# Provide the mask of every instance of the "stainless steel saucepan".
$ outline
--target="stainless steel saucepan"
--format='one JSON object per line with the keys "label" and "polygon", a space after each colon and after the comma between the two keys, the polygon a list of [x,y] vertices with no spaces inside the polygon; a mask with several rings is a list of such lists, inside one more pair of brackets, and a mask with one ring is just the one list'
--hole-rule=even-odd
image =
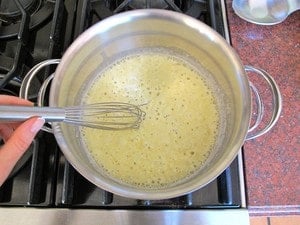
{"label": "stainless steel saucepan", "polygon": [[[61,123],[52,123],[53,132],[60,147],[67,159],[83,176],[96,185],[115,194],[137,199],[164,199],[182,195],[198,189],[210,182],[226,169],[235,157],[246,139],[252,139],[265,133],[273,127],[279,117],[281,109],[281,99],[279,90],[275,82],[267,73],[262,70],[244,66],[235,52],[231,47],[219,34],[203,23],[186,15],[171,11],[154,9],[146,9],[144,10],[135,10],[116,15],[102,21],[85,31],[68,49],[61,60],[52,60],[41,63],[31,70],[25,79],[21,89],[21,96],[25,97],[32,76],[36,74],[41,67],[54,63],[58,64],[55,74],[47,80],[45,86],[53,79],[50,92],[50,106],[61,107],[76,105],[81,98],[81,90],[89,87],[89,80],[94,73],[113,59],[120,57],[128,52],[145,48],[159,48],[170,49],[170,53],[177,51],[189,57],[206,69],[218,85],[220,90],[219,99],[225,107],[223,117],[224,131],[218,137],[214,150],[204,166],[199,169],[197,173],[187,179],[165,188],[155,189],[144,189],[118,182],[92,164],[88,152],[82,144],[75,128]],[[273,93],[274,107],[271,121],[262,129],[254,133],[248,131],[254,129],[249,127],[251,116],[251,86],[258,99],[259,114],[254,127],[261,121],[262,108],[259,95],[249,82],[245,70],[253,71],[264,77],[268,82]],[[40,96],[42,100],[45,91],[41,91]]]}

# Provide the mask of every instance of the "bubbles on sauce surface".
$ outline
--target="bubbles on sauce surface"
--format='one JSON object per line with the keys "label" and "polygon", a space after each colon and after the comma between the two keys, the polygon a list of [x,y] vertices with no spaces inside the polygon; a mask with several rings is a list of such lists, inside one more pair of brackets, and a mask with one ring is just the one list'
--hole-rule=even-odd
{"label": "bubbles on sauce surface", "polygon": [[80,132],[84,143],[97,163],[111,176],[120,181],[132,185],[152,189],[166,187],[192,175],[203,165],[213,148],[218,130],[220,116],[212,89],[196,68],[178,57],[168,55],[161,52],[143,52],[143,54],[131,54],[116,62],[104,70],[100,76],[95,78],[90,88],[84,94],[86,104],[111,101],[126,102],[139,105],[146,112],[146,116],[139,129],[120,131],[106,131],[87,128],[81,128]]}

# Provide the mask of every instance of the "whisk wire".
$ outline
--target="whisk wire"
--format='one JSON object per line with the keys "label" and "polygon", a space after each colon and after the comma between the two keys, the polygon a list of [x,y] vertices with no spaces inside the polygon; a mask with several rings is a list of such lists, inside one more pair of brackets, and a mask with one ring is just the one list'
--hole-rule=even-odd
{"label": "whisk wire", "polygon": [[138,128],[141,122],[144,118],[145,114],[139,107],[131,104],[119,102],[108,102],[104,103],[99,103],[83,106],[82,108],[76,107],[66,107],[66,117],[64,121],[65,122],[87,127],[108,130],[122,130],[127,129]]}

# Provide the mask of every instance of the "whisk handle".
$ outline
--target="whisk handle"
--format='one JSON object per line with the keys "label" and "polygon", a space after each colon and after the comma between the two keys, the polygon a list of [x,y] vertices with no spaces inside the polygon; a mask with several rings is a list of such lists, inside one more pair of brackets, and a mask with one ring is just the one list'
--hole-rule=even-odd
{"label": "whisk handle", "polygon": [[66,115],[65,114],[65,109],[63,108],[47,107],[41,107],[19,106],[10,106],[4,105],[6,106],[0,106],[0,121],[24,121],[32,117],[40,117],[44,118],[46,122],[59,122],[65,120]]}

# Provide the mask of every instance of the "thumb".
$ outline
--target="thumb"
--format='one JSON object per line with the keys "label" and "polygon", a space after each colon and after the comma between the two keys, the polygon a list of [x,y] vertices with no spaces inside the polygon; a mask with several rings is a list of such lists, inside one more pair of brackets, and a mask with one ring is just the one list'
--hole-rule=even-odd
{"label": "thumb", "polygon": [[28,120],[23,123],[17,128],[9,139],[5,144],[0,150],[0,187],[10,173],[14,166],[24,153],[30,145],[38,131],[39,131],[45,122],[42,118],[35,117]]}

